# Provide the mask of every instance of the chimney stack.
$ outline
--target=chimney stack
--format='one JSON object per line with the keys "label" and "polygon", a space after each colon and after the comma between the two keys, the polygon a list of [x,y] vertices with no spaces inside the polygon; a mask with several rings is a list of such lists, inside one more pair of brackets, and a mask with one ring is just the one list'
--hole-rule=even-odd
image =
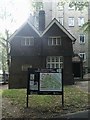
{"label": "chimney stack", "polygon": [[40,10],[39,13],[39,31],[43,32],[45,28],[45,11],[44,10]]}

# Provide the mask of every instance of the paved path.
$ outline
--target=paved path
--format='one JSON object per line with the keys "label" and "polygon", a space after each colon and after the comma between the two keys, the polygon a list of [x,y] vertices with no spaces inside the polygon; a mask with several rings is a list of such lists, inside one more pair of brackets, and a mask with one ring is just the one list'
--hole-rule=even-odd
{"label": "paved path", "polygon": [[0,84],[0,89],[8,89],[8,84]]}
{"label": "paved path", "polygon": [[90,81],[78,81],[75,83],[77,87],[79,87],[82,91],[86,92],[90,92],[90,86],[89,88],[90,84]]}
{"label": "paved path", "polygon": [[86,74],[82,77],[86,80],[90,80],[90,73]]}

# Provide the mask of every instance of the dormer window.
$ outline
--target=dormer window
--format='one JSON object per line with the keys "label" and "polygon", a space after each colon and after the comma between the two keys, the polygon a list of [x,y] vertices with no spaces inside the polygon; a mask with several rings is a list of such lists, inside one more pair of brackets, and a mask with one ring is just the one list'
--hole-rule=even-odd
{"label": "dormer window", "polygon": [[32,37],[23,37],[25,38],[21,41],[21,45],[24,46],[33,46],[34,44],[34,38]]}
{"label": "dormer window", "polygon": [[61,37],[60,36],[58,37],[49,37],[48,40],[48,45],[51,46],[61,45]]}

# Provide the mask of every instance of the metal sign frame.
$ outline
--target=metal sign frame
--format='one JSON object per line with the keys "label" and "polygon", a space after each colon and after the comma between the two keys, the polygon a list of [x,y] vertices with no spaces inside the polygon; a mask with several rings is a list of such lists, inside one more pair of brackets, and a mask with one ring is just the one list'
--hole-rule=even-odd
{"label": "metal sign frame", "polygon": [[[27,96],[26,100],[27,102],[26,107],[28,107],[28,95],[36,94],[41,95],[62,95],[62,106],[64,106],[64,97],[63,82],[63,69],[55,69],[57,68],[53,69],[55,68],[50,69],[52,68],[48,69],[49,68],[44,69],[30,68],[28,68],[28,73],[27,88]],[[59,91],[60,90],[54,91],[56,90],[49,91],[51,90],[45,90],[41,91],[40,88],[40,73],[61,73],[62,77],[61,81],[62,83],[61,82],[62,86],[61,88],[63,89]],[[31,85],[33,80],[36,85],[37,85],[37,89],[35,88],[34,90],[30,88],[30,86],[31,88],[30,83]],[[62,71],[57,71],[60,70]]]}

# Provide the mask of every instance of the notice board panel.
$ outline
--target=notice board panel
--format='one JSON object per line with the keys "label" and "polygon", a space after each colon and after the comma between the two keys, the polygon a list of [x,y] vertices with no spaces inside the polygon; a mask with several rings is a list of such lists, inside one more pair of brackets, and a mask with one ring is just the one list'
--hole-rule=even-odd
{"label": "notice board panel", "polygon": [[62,80],[61,73],[40,73],[40,91],[62,91]]}
{"label": "notice board panel", "polygon": [[48,68],[44,69],[40,69],[36,68],[38,69],[33,68],[29,68],[28,70],[28,74],[27,89],[27,108],[28,106],[28,95],[34,94],[43,95],[62,95],[62,106],[64,103],[64,101],[63,98],[64,100],[63,96],[64,98],[63,91],[63,69],[57,69],[51,68],[53,69],[46,69]]}

